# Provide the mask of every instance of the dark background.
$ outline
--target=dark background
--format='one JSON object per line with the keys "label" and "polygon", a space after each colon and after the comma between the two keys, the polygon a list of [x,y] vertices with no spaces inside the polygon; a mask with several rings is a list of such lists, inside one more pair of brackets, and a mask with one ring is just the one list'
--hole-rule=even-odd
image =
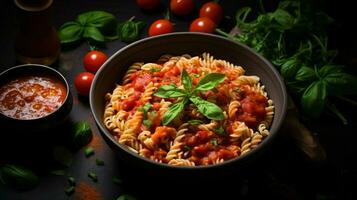
{"label": "dark background", "polygon": [[[83,153],[83,149],[75,152],[72,165],[65,170],[79,182],[84,181],[98,189],[101,194],[102,199],[116,199],[120,194],[127,193],[131,194],[139,199],[272,199],[314,199],[318,200],[347,199],[357,199],[356,187],[357,183],[357,167],[355,163],[357,152],[355,146],[357,125],[355,114],[357,110],[349,104],[341,104],[339,106],[349,121],[349,125],[343,125],[336,118],[326,115],[317,121],[304,122],[314,133],[327,153],[327,160],[316,162],[308,159],[285,132],[281,132],[271,149],[258,161],[238,174],[232,173],[231,177],[216,178],[197,184],[186,182],[178,182],[173,179],[169,180],[157,181],[153,178],[138,176],[128,176],[130,169],[125,166],[101,140],[102,148],[96,151],[95,157],[86,158]],[[3,136],[12,132],[8,130],[0,130],[0,165],[7,162],[25,164],[33,168],[41,177],[40,185],[31,191],[20,191],[0,185],[0,200],[44,199],[80,199],[76,194],[68,197],[63,193],[68,184],[66,177],[51,175],[47,172],[54,168],[51,159],[51,144],[61,144],[72,123],[81,120],[88,120],[96,137],[99,134],[91,115],[88,103],[85,98],[78,98],[73,83],[74,76],[83,70],[82,58],[89,49],[88,45],[84,43],[70,51],[62,51],[59,61],[54,67],[60,71],[69,81],[74,100],[74,104],[70,117],[70,122],[60,129],[48,132],[46,137],[34,137],[35,140],[24,141],[23,137],[19,136],[17,141],[5,141]],[[329,36],[330,47],[338,49],[340,53],[335,62],[347,65],[352,73],[356,72],[357,62],[357,43],[355,26],[357,18],[351,2],[346,0],[334,1],[322,1],[317,1],[326,12],[336,20],[329,30]],[[164,10],[152,13],[142,12],[132,0],[54,0],[53,23],[56,29],[65,22],[72,20],[80,13],[92,10],[102,10],[107,11],[115,15],[119,21],[124,21],[135,15],[136,19],[145,21],[147,25],[164,15]],[[11,0],[3,1],[0,10],[0,72],[16,64],[13,45],[16,26],[15,6]],[[257,7],[257,1],[249,0],[240,1],[236,0],[220,0],[226,16],[234,18],[235,11],[246,5]],[[187,18],[171,18],[175,23],[176,31],[187,31],[189,22],[196,16],[193,15]],[[108,42],[102,50],[110,56],[126,44],[119,41]],[[98,174],[99,182],[94,184],[87,176],[87,171],[94,171]],[[119,185],[112,184],[113,176],[123,178],[123,183]],[[264,4],[268,8],[273,8],[277,2],[266,0]],[[96,166],[95,158],[104,160],[105,166]],[[226,20],[223,28],[228,28],[232,25],[230,20]],[[142,37],[148,37],[144,30]]]}

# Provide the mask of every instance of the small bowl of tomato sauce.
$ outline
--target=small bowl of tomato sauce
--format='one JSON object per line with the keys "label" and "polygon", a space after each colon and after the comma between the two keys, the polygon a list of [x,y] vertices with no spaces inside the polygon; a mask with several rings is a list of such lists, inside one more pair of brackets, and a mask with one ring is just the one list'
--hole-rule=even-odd
{"label": "small bowl of tomato sauce", "polygon": [[68,83],[61,73],[54,69],[43,65],[35,64],[26,64],[13,67],[5,71],[0,74],[0,116],[1,126],[8,130],[19,131],[41,131],[53,128],[63,123],[68,116],[72,108],[73,102]]}

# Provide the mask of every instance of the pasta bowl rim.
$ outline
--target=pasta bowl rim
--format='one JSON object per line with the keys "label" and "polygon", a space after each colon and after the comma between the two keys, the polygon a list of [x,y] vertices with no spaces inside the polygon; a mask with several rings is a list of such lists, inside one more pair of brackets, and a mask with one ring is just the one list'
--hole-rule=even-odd
{"label": "pasta bowl rim", "polygon": [[[96,74],[93,80],[92,86],[91,86],[89,98],[90,106],[93,116],[102,136],[113,145],[128,154],[135,157],[141,161],[165,168],[186,169],[198,169],[219,168],[223,166],[227,166],[233,163],[243,161],[247,159],[258,152],[260,152],[262,148],[270,144],[273,140],[277,133],[277,131],[273,132],[263,140],[258,146],[247,153],[225,161],[221,163],[208,165],[188,166],[176,166],[157,162],[144,157],[128,149],[125,145],[119,144],[112,135],[106,128],[101,120],[100,121],[102,113],[97,113],[95,107],[95,92],[96,94],[95,88],[98,83],[99,78],[102,74],[105,69],[110,67],[111,62],[116,59],[116,57],[129,49],[137,47],[146,42],[160,40],[163,38],[174,38],[180,36],[207,37],[212,39],[223,40],[234,45],[239,46],[250,53],[254,54],[256,58],[261,60],[271,71],[274,75],[281,89],[282,100],[282,113],[278,113],[282,116],[279,118],[284,119],[286,113],[287,103],[287,94],[284,83],[279,73],[272,65],[269,61],[244,44],[234,41],[228,39],[221,36],[203,33],[181,32],[177,32],[142,39],[125,46],[117,51],[111,56],[108,59],[102,66]],[[277,126],[277,130],[279,129],[282,123],[282,120],[280,120]],[[117,82],[112,84],[114,85],[122,80],[117,80]],[[271,122],[274,123],[275,119]]]}

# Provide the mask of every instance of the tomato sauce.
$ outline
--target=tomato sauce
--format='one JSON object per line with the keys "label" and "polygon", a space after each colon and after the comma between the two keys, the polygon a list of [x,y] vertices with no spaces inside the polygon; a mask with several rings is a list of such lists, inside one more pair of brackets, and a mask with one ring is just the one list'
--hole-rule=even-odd
{"label": "tomato sauce", "polygon": [[67,91],[65,85],[60,81],[56,79],[49,76],[29,76],[25,76],[19,77],[5,84],[0,87],[0,112],[7,116],[12,118],[23,119],[27,120],[32,119],[40,118],[48,115],[56,110],[63,104],[66,97]]}

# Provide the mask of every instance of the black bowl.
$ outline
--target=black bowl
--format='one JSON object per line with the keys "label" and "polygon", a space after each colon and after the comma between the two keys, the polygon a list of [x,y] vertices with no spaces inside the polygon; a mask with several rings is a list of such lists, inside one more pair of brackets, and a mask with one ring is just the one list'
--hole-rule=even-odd
{"label": "black bowl", "polygon": [[61,73],[54,69],[47,66],[36,64],[26,64],[22,65],[16,66],[4,71],[0,75],[0,86],[14,79],[24,75],[44,75],[49,76],[61,82],[65,86],[66,90],[66,94],[65,99],[61,106],[54,111],[42,117],[31,119],[19,119],[10,117],[0,112],[0,119],[2,130],[7,130],[13,132],[27,133],[32,132],[42,132],[50,129],[55,128],[62,124],[67,118],[72,108],[73,101],[69,86],[65,78]]}
{"label": "black bowl", "polygon": [[[136,166],[154,173],[158,170],[166,174],[182,174],[202,172],[205,174],[213,170],[223,172],[226,167],[236,169],[250,161],[262,152],[273,140],[277,133],[285,115],[287,102],[287,96],[284,84],[279,74],[275,69],[268,61],[245,45],[232,41],[222,37],[209,34],[195,33],[173,33],[140,40],[121,49],[108,59],[97,73],[92,84],[90,95],[90,107],[100,131],[105,140],[113,150],[119,154],[119,156],[132,166]],[[128,67],[135,62],[155,62],[162,54],[180,55],[185,54],[196,55],[200,55],[204,52],[208,52],[217,59],[224,59],[237,65],[243,66],[247,74],[257,75],[261,78],[261,82],[265,85],[270,98],[274,101],[275,107],[275,115],[270,130],[270,135],[256,148],[244,155],[220,164],[206,166],[184,167],[172,166],[152,161],[136,154],[117,142],[106,128],[103,122],[103,117],[105,102],[104,97],[106,93],[113,91],[116,83],[120,83]]]}

